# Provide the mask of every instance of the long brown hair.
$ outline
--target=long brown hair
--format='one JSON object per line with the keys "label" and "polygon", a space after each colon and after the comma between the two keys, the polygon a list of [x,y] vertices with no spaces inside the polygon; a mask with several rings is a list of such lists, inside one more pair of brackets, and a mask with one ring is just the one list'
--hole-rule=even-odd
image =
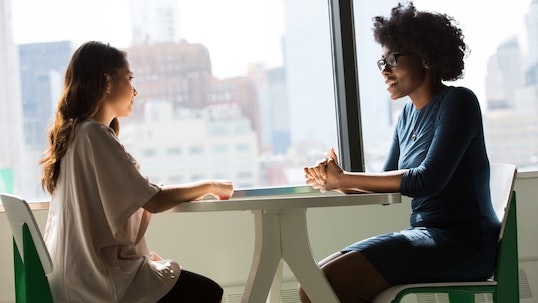
{"label": "long brown hair", "polygon": [[[63,92],[58,102],[56,113],[48,133],[48,145],[43,158],[39,163],[43,165],[41,182],[43,189],[53,194],[58,180],[61,161],[74,137],[76,127],[81,122],[95,114],[99,109],[107,90],[107,76],[114,78],[118,70],[127,64],[126,53],[107,44],[95,41],[91,41],[83,44],[75,51],[66,69]],[[110,126],[118,133],[119,129],[118,121],[115,117]]]}

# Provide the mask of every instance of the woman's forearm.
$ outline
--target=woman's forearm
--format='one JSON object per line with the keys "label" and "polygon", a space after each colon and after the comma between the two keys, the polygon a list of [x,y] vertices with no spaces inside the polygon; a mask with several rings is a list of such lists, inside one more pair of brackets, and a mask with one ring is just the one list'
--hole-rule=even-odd
{"label": "woman's forearm", "polygon": [[168,210],[169,209],[180,203],[199,199],[206,195],[211,193],[213,185],[210,181],[202,181],[179,185],[165,186],[146,203],[143,208],[152,213],[156,213]]}
{"label": "woman's forearm", "polygon": [[373,192],[399,192],[401,180],[405,170],[399,170],[397,171],[393,171],[377,173],[364,173],[344,172],[340,177],[338,181],[338,189],[343,192],[349,192],[349,189],[353,189],[358,191]]}

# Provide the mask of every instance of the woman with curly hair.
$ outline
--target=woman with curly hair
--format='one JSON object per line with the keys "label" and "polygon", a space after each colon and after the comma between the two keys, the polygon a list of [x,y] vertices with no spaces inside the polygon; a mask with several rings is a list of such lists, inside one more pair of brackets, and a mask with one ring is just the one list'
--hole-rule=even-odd
{"label": "woman with curly hair", "polygon": [[45,157],[40,161],[43,166],[42,185],[52,196],[44,236],[54,267],[49,279],[55,302],[148,302],[183,302],[218,303],[222,300],[223,289],[209,278],[181,269],[176,261],[161,258],[147,249],[144,237],[152,213],[165,211],[182,202],[196,200],[208,195],[225,200],[233,194],[233,187],[230,181],[210,180],[178,185],[162,186],[156,185],[140,174],[137,163],[124,149],[118,139],[119,125],[118,118],[130,115],[137,92],[131,82],[133,75],[124,52],[101,42],[90,41],[79,47],[72,56],[65,74],[64,89],[57,108],[55,118],[49,132],[49,144]]}
{"label": "woman with curly hair", "polygon": [[[368,302],[380,292],[392,285],[409,283],[449,281],[478,281],[488,279],[493,273],[500,224],[492,208],[489,188],[490,168],[484,140],[481,110],[475,94],[467,88],[448,86],[442,82],[454,80],[462,77],[467,46],[463,41],[463,35],[453,19],[445,14],[417,11],[412,3],[400,4],[393,8],[390,18],[380,16],[373,18],[375,39],[382,47],[382,57],[377,63],[392,99],[408,96],[409,100],[404,106],[397,122],[392,142],[383,172],[377,173],[346,172],[340,167],[334,150],[314,166],[305,168],[306,183],[323,191],[334,190],[346,193],[369,192],[399,192],[412,198],[410,225],[408,229],[369,238],[349,245],[318,263],[341,302]],[[304,290],[300,288],[301,301],[310,302]]]}

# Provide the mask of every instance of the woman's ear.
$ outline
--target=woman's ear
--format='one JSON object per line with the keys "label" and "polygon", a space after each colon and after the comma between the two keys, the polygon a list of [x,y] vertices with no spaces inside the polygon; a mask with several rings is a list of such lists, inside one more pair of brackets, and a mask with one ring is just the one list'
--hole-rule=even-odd
{"label": "woman's ear", "polygon": [[426,59],[423,59],[422,62],[422,64],[425,69],[429,69],[430,67]]}
{"label": "woman's ear", "polygon": [[106,89],[106,93],[109,94],[110,94],[111,90],[112,82],[111,76],[106,73],[105,73]]}

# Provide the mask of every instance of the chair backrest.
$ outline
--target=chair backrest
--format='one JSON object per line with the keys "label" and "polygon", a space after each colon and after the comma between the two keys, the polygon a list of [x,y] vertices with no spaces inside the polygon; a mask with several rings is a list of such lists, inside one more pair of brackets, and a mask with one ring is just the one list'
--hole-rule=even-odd
{"label": "chair backrest", "polygon": [[518,254],[517,231],[517,210],[516,195],[514,188],[517,171],[516,165],[511,164],[499,163],[491,165],[491,173],[490,182],[492,203],[498,217],[501,218],[501,225],[495,272],[493,278],[497,283],[496,289],[494,294],[495,302],[519,302],[519,275]]}
{"label": "chair backrest", "polygon": [[499,239],[502,239],[504,232],[508,214],[507,210],[509,209],[515,183],[517,171],[517,167],[515,165],[507,163],[493,163],[490,167],[491,171],[490,176],[490,188],[492,205],[501,224]]}
{"label": "chair backrest", "polygon": [[38,226],[31,210],[26,201],[19,197],[7,194],[0,194],[0,196],[4,208],[12,231],[13,237],[19,251],[19,256],[24,256],[23,225],[26,224],[30,233],[45,274],[51,273],[53,267],[51,259]]}

